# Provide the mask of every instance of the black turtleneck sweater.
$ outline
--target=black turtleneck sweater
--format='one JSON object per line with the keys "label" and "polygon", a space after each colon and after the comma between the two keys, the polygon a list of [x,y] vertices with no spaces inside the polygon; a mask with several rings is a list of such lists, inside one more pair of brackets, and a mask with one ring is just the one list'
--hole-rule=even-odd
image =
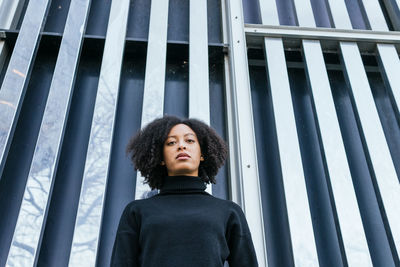
{"label": "black turtleneck sweater", "polygon": [[254,248],[248,226],[244,215],[240,207],[233,202],[216,198],[204,191],[206,187],[199,177],[183,176],[165,177],[160,193],[147,199],[133,201],[127,205],[121,217],[114,245],[111,262],[111,266],[160,267],[222,267],[225,261],[229,262],[230,267],[251,267],[258,266]]}

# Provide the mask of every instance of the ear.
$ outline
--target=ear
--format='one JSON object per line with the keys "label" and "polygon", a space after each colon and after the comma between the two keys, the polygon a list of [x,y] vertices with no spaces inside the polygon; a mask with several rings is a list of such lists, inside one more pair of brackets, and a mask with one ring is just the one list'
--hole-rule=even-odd
{"label": "ear", "polygon": [[165,164],[165,162],[163,161],[161,161],[160,165],[164,166]]}
{"label": "ear", "polygon": [[204,161],[204,159],[203,155],[201,155],[200,160],[200,161]]}

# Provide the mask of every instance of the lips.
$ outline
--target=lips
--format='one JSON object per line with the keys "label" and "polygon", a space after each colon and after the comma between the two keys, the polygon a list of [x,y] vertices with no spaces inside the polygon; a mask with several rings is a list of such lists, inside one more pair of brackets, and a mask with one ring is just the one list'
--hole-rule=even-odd
{"label": "lips", "polygon": [[179,153],[176,158],[176,159],[181,160],[185,159],[189,159],[191,157],[186,153]]}

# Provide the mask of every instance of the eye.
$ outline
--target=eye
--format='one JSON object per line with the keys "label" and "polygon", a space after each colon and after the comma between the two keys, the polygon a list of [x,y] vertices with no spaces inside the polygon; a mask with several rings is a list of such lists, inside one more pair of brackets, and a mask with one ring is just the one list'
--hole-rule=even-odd
{"label": "eye", "polygon": [[177,142],[173,141],[169,141],[165,144],[168,146],[171,146],[175,144]]}
{"label": "eye", "polygon": [[191,139],[188,139],[187,142],[190,143],[195,143],[195,140]]}

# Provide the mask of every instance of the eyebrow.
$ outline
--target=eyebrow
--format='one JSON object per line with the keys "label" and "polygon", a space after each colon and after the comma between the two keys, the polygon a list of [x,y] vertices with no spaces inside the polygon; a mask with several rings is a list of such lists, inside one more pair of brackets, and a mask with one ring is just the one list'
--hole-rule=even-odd
{"label": "eyebrow", "polygon": [[[188,133],[183,136],[186,136],[191,135],[195,136],[196,135],[192,133]],[[167,136],[167,138],[176,138],[176,135],[171,135],[173,136]]]}

